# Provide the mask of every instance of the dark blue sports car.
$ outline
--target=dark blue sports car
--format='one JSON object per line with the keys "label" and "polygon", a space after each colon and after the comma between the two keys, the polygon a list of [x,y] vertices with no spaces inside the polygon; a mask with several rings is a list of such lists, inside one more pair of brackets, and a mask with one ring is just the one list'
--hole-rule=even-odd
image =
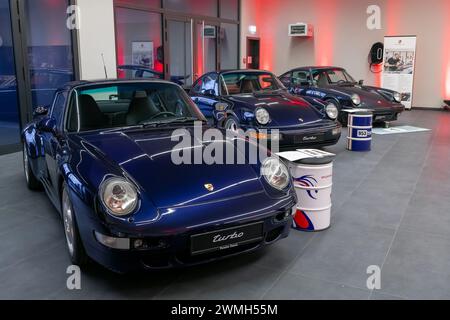
{"label": "dark blue sports car", "polygon": [[[336,144],[341,137],[341,126],[337,121],[338,111],[335,105],[324,102],[319,99],[309,98],[304,99],[290,94],[279,80],[271,72],[255,70],[234,70],[232,71],[211,72],[204,75],[195,82],[190,92],[191,97],[206,117],[213,120],[215,125],[230,130],[252,131],[258,139],[277,139],[281,148],[295,148],[309,146],[323,146]],[[273,133],[274,130],[278,130],[278,135]],[[263,131],[268,133],[258,134]]]}
{"label": "dark blue sports car", "polygon": [[[287,72],[280,77],[281,82],[288,88],[291,93],[304,97],[317,98],[336,105],[339,111],[346,109],[369,109],[373,111],[374,118],[374,122],[396,121],[398,117],[405,109],[401,103],[402,97],[400,93],[391,90],[369,86],[364,86],[362,81],[356,82],[348,73],[345,69],[334,67],[302,67]],[[345,126],[348,121],[346,112],[339,112],[339,121]]]}
{"label": "dark blue sports car", "polygon": [[[172,157],[175,152],[207,149],[213,143],[219,146],[232,143],[225,140],[216,141],[204,140],[194,146],[177,149],[176,137],[189,136],[200,129],[200,133],[209,129],[201,113],[183,89],[175,84],[159,80],[109,81],[69,83],[57,91],[52,106],[36,108],[34,121],[23,130],[23,156],[26,180],[30,189],[43,188],[62,217],[68,250],[73,263],[80,265],[88,261],[88,257],[116,272],[127,272],[139,269],[151,270],[199,264],[256,250],[288,236],[296,203],[296,196],[288,169],[277,159],[268,154],[267,158],[246,164],[176,164]],[[253,142],[244,140],[244,147]],[[233,144],[234,152],[241,150]]]}

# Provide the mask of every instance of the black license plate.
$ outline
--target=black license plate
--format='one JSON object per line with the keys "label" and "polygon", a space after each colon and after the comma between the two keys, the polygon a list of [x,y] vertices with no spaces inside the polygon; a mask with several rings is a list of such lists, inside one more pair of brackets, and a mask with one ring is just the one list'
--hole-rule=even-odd
{"label": "black license plate", "polygon": [[295,136],[294,139],[294,143],[299,144],[305,143],[305,144],[309,143],[313,143],[322,142],[324,139],[324,134],[311,134],[309,135],[303,135]]}
{"label": "black license plate", "polygon": [[194,255],[209,253],[216,251],[231,249],[239,246],[261,241],[263,238],[263,222],[253,224],[210,232],[191,236],[191,254]]}

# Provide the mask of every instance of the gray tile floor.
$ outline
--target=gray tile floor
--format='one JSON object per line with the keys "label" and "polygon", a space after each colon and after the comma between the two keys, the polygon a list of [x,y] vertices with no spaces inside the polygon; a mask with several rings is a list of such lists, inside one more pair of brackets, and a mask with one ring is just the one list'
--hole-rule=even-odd
{"label": "gray tile floor", "polygon": [[[427,111],[413,111],[404,114],[398,123],[428,127],[433,132],[385,136],[374,136],[373,152],[360,154],[346,151],[344,137],[338,145],[327,149],[338,154],[335,164],[333,227],[326,232],[312,234],[293,231],[289,238],[261,252],[192,269],[123,276],[115,275],[97,266],[82,271],[82,291],[70,291],[66,289],[66,269],[69,265],[61,224],[55,211],[43,193],[32,193],[25,188],[21,166],[21,154],[14,154],[0,157],[0,275],[0,299],[242,299],[450,299],[450,113]],[[371,291],[366,288],[367,275],[366,270],[371,264],[382,267],[382,290]]]}

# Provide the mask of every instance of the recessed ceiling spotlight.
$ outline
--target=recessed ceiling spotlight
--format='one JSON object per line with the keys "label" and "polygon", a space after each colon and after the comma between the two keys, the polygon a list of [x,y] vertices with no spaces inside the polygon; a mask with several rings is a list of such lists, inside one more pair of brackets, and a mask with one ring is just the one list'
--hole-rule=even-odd
{"label": "recessed ceiling spotlight", "polygon": [[257,27],[255,25],[250,25],[249,28],[250,35],[251,34],[253,35],[257,33]]}

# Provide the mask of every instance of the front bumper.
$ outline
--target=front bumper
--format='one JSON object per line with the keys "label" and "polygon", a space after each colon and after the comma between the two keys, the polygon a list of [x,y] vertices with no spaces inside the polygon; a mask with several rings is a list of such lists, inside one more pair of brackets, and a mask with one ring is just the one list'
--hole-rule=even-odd
{"label": "front bumper", "polygon": [[[268,211],[243,217],[240,215],[222,222],[212,222],[196,227],[191,227],[170,232],[154,234],[132,233],[128,230],[121,232],[106,226],[97,218],[96,220],[94,211],[77,197],[73,203],[76,213],[82,240],[87,253],[94,261],[115,272],[122,273],[134,272],[141,270],[157,270],[193,266],[223,259],[258,250],[288,236],[292,225],[292,210],[296,205],[294,197],[285,201],[279,206]],[[238,227],[259,222],[263,223],[263,237],[258,241],[205,254],[191,255],[191,236]],[[98,235],[104,235],[110,237],[118,237],[131,240],[129,249],[114,249],[103,244],[98,240]],[[189,214],[189,210],[198,210],[198,208],[186,208],[182,214]],[[281,215],[290,212],[283,220],[277,220]],[[233,204],[229,204],[228,209],[234,208]],[[136,239],[141,246],[136,247]]]}
{"label": "front bumper", "polygon": [[395,121],[398,119],[398,115],[405,111],[405,107],[402,105],[398,105],[400,106],[394,106],[390,108],[383,109],[377,108],[372,109],[373,115],[374,116],[373,121],[374,123],[379,122],[384,122]]}
{"label": "front bumper", "polygon": [[[318,147],[334,145],[340,140],[342,132],[342,126],[337,122],[333,122],[333,124],[331,125],[315,127],[307,127],[299,129],[298,127],[294,128],[271,128],[268,130],[269,134],[274,130],[278,130],[279,134],[279,139],[276,141],[281,149],[301,148],[308,147]],[[274,141],[269,140],[268,144],[271,149],[273,147]]]}

